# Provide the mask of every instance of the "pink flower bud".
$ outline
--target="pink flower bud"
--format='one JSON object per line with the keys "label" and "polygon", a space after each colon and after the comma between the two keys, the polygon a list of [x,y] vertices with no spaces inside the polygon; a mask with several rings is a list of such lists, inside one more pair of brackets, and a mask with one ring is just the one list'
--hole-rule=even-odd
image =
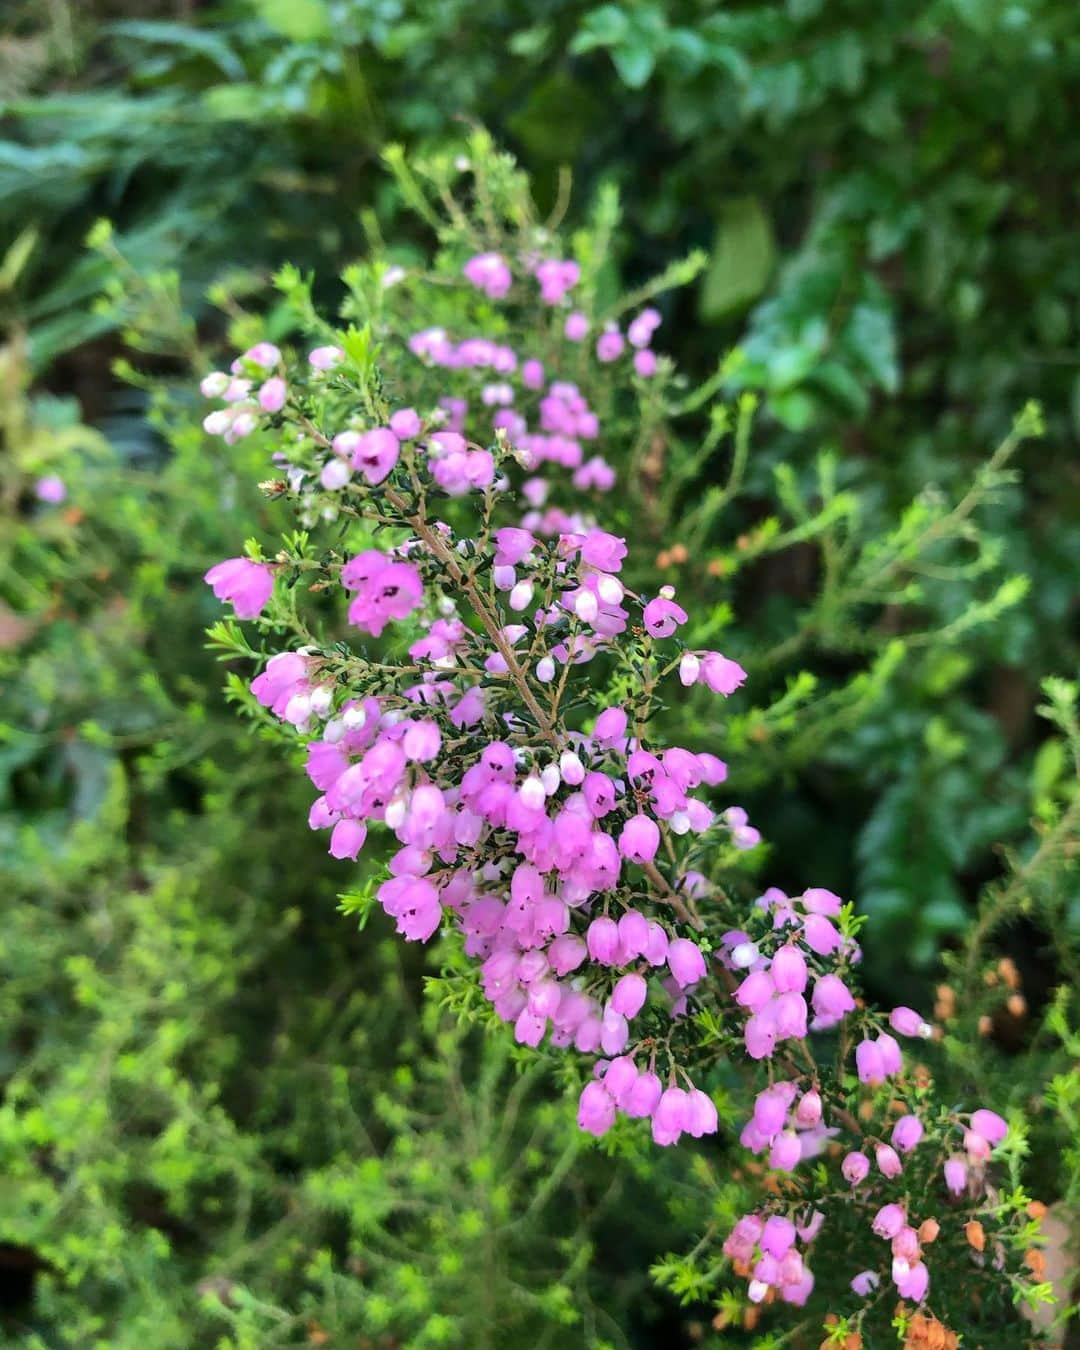
{"label": "pink flower bud", "polygon": [[639,814],[627,820],[620,834],[618,843],[620,853],[630,861],[641,864],[649,863],[655,858],[660,842],[660,832],[657,823],[650,817],[644,814]]}
{"label": "pink flower bud", "polygon": [[785,1130],[777,1136],[771,1147],[769,1157],[769,1166],[777,1170],[792,1171],[801,1159],[801,1145],[798,1135],[789,1130]]}
{"label": "pink flower bud", "polygon": [[967,1183],[967,1170],[965,1162],[961,1159],[953,1157],[944,1163],[944,1176],[947,1187],[952,1194],[959,1195],[965,1190]]}
{"label": "pink flower bud", "polygon": [[563,976],[578,968],[585,960],[588,954],[586,942],[575,934],[564,934],[555,938],[546,951],[551,968],[559,975]]}
{"label": "pink flower bud", "polygon": [[678,938],[670,942],[667,953],[667,963],[673,977],[680,988],[684,989],[700,981],[706,975],[706,964],[700,948],[693,942],[687,939]]}
{"label": "pink flower bud", "polygon": [[798,1103],[795,1114],[797,1123],[801,1126],[810,1128],[819,1124],[822,1118],[822,1099],[819,1092],[815,1089],[811,1089],[803,1094]]}
{"label": "pink flower bud", "polygon": [[775,988],[780,992],[793,992],[801,994],[806,988],[808,977],[806,960],[796,946],[788,944],[779,948],[773,957],[770,971]]}
{"label": "pink flower bud", "polygon": [[258,399],[261,408],[268,413],[275,413],[281,410],[286,401],[287,393],[286,385],[283,379],[275,376],[265,382],[259,390]]}
{"label": "pink flower bud", "polygon": [[978,1109],[971,1116],[971,1129],[984,1138],[992,1147],[1004,1141],[1008,1132],[1008,1125],[1002,1117],[994,1112],[984,1109]]}
{"label": "pink flower bud", "polygon": [[859,1185],[869,1175],[870,1165],[869,1159],[862,1152],[852,1151],[847,1154],[841,1165],[841,1173],[852,1187]]}
{"label": "pink flower bud", "polygon": [[814,1011],[819,1017],[831,1023],[853,1010],[856,1005],[853,997],[842,980],[834,974],[826,974],[816,980],[811,1000]]}
{"label": "pink flower bud", "polygon": [[863,1039],[856,1048],[856,1064],[859,1080],[865,1084],[875,1085],[884,1082],[886,1074],[880,1050],[874,1042],[868,1039]]}
{"label": "pink flower bud", "polygon": [[881,1173],[888,1178],[894,1178],[902,1173],[902,1165],[898,1154],[890,1145],[878,1144],[875,1150],[876,1162]]}
{"label": "pink flower bud", "polygon": [[613,1123],[615,1116],[615,1102],[602,1083],[594,1080],[586,1084],[579,1099],[578,1122],[580,1128],[598,1137],[606,1133]]}
{"label": "pink flower bud", "polygon": [[924,1131],[922,1123],[916,1115],[906,1115],[897,1120],[893,1128],[891,1136],[892,1142],[898,1150],[904,1153],[910,1152],[921,1141]]}
{"label": "pink flower bud", "polygon": [[764,1008],[774,996],[775,988],[770,974],[765,971],[757,971],[749,974],[740,984],[734,996],[737,1003],[755,1013]]}
{"label": "pink flower bud", "polygon": [[796,1237],[795,1227],[792,1221],[783,1216],[773,1215],[766,1222],[760,1238],[760,1245],[763,1252],[779,1260],[783,1257],[794,1244]]}
{"label": "pink flower bud", "polygon": [[619,952],[618,928],[616,922],[607,916],[602,916],[592,921],[587,930],[586,936],[588,951],[592,959],[603,965],[615,965]]}
{"label": "pink flower bud", "polygon": [[661,1081],[655,1073],[650,1071],[641,1074],[628,1093],[623,1108],[628,1116],[635,1118],[644,1118],[652,1115],[660,1100],[663,1091]]}
{"label": "pink flower bud", "polygon": [[753,1123],[763,1136],[770,1140],[783,1129],[789,1107],[788,1098],[773,1088],[768,1088],[758,1094],[755,1100],[753,1115]]}
{"label": "pink flower bud", "polygon": [[898,1204],[892,1203],[884,1206],[878,1211],[872,1222],[872,1230],[877,1236],[887,1239],[893,1238],[906,1223],[906,1214],[904,1208]]}
{"label": "pink flower bud", "polygon": [[652,1135],[655,1142],[662,1146],[674,1144],[687,1127],[688,1119],[688,1097],[685,1091],[677,1087],[669,1087],[662,1094],[653,1114],[652,1123]]}
{"label": "pink flower bud", "polygon": [[610,1006],[625,1018],[633,1018],[638,1014],[647,997],[647,984],[645,979],[637,973],[627,973],[617,982],[611,995]]}
{"label": "pink flower bud", "polygon": [[890,1025],[898,1034],[910,1037],[918,1037],[927,1038],[931,1033],[931,1028],[916,1011],[904,1006],[894,1008],[890,1015]]}
{"label": "pink flower bud", "polygon": [[620,1056],[612,1059],[603,1075],[604,1087],[619,1105],[622,1105],[625,1098],[638,1080],[638,1070],[633,1060],[628,1056]]}
{"label": "pink flower bud", "polygon": [[901,1072],[902,1066],[902,1053],[898,1043],[889,1033],[880,1033],[876,1039],[875,1043],[880,1054],[884,1073],[888,1078]]}
{"label": "pink flower bud", "polygon": [[818,955],[827,955],[838,949],[842,942],[840,933],[828,918],[820,914],[812,913],[805,918],[802,935],[808,946]]}

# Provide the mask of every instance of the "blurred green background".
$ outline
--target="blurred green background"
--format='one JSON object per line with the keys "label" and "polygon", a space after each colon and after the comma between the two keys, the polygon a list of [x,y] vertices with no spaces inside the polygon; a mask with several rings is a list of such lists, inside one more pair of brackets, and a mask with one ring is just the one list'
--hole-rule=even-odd
{"label": "blurred green background", "polygon": [[[625,213],[606,260],[613,287],[631,286],[696,247],[707,255],[698,281],[665,301],[661,346],[701,379],[736,345],[744,357],[726,384],[762,399],[740,492],[701,516],[720,472],[708,458],[636,486],[634,524],[668,580],[683,582],[669,544],[698,529],[708,568],[685,582],[733,619],[731,653],[755,665],[754,707],[729,728],[733,783],[772,846],[769,881],[831,886],[873,917],[866,944],[870,992],[931,1006],[943,953],[1011,954],[1019,970],[1020,1003],[982,980],[962,1003],[987,1075],[1055,1129],[1077,1105],[1042,1088],[1066,1032],[1046,1021],[1053,990],[1074,978],[1078,915],[1068,847],[979,925],[1012,862],[1021,867],[1075,792],[1064,738],[1035,713],[1045,676],[1076,674],[1080,558],[1080,273],[1076,189],[1080,174],[1080,25],[1073,0],[608,4],[458,0],[9,1],[0,20],[0,867],[7,904],[0,945],[0,1324],[19,1346],[643,1346],[706,1343],[708,1310],[658,1291],[648,1267],[699,1232],[701,1174],[687,1157],[606,1158],[583,1145],[545,1067],[447,1026],[421,996],[425,957],[337,914],[335,895],[351,882],[302,826],[306,787],[225,705],[202,632],[219,611],[199,577],[248,535],[282,525],[255,493],[259,456],[206,438],[190,372],[210,364],[230,321],[266,309],[268,276],[287,259],[314,273],[325,294],[365,245],[362,213],[403,249],[429,246],[379,159],[389,140],[421,153],[458,141],[464,122],[484,124],[529,170],[542,209],[561,199],[568,166],[579,208],[614,184]],[[820,531],[799,529],[832,495],[856,504],[858,556],[923,589],[878,609],[823,584]],[[912,514],[968,499],[977,494],[948,561],[908,567]],[[1018,475],[977,476],[1025,402],[1041,403],[1046,433],[1017,452]],[[32,487],[47,472],[66,480],[68,501],[46,510]],[[754,531],[774,515],[789,526],[784,548],[756,547]],[[1041,1163],[1048,1199],[1061,1178]]]}

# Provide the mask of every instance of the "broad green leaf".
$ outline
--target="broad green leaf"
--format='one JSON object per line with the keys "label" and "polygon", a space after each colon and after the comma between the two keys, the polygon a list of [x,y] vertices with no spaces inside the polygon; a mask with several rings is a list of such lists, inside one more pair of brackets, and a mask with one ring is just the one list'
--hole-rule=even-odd
{"label": "broad green leaf", "polygon": [[705,274],[701,292],[700,311],[704,320],[714,322],[748,305],[761,294],[771,274],[775,259],[775,246],[771,222],[757,197],[744,197],[731,200],[723,207],[713,244],[710,263]]}

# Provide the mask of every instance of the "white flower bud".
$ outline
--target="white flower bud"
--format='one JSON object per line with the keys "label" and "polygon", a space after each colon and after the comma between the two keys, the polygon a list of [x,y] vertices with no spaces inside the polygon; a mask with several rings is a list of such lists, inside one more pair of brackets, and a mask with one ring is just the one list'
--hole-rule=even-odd
{"label": "white flower bud", "polygon": [[573,606],[575,613],[583,622],[590,623],[596,619],[599,611],[599,604],[596,595],[591,591],[583,589],[576,594]]}
{"label": "white flower bud", "polygon": [[760,955],[758,947],[753,942],[746,942],[736,945],[733,949],[731,955],[732,963],[739,969],[747,969],[755,963]]}
{"label": "white flower bud", "polygon": [[510,592],[509,601],[509,607],[517,613],[526,609],[533,599],[534,591],[533,583],[528,580],[523,580],[516,583]]}
{"label": "white flower bud", "polygon": [[549,683],[554,678],[556,671],[556,665],[554,659],[549,656],[545,656],[538,661],[535,668],[536,679],[542,683]]}
{"label": "white flower bud", "polygon": [[535,810],[542,807],[546,799],[545,791],[540,778],[535,775],[530,775],[520,787],[518,793],[521,802],[528,809]]}
{"label": "white flower bud", "polygon": [[623,597],[624,591],[622,583],[615,577],[608,574],[601,574],[598,579],[597,590],[600,598],[605,604],[614,605],[619,603]]}

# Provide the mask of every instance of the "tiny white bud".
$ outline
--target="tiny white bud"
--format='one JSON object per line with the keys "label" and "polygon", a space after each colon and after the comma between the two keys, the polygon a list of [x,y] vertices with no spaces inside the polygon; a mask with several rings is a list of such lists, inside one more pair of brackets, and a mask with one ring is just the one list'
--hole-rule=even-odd
{"label": "tiny white bud", "polygon": [[324,741],[330,744],[336,744],[343,738],[346,733],[346,728],[344,722],[340,719],[336,718],[328,721],[325,725],[323,733],[323,737]]}
{"label": "tiny white bud", "polygon": [[554,764],[549,764],[541,771],[540,778],[546,796],[551,796],[558,790],[561,780],[559,768]]}
{"label": "tiny white bud", "polygon": [[694,684],[697,680],[700,672],[701,664],[700,658],[692,652],[685,652],[682,657],[679,666],[679,677],[682,684],[688,687]]}
{"label": "tiny white bud", "polygon": [[397,796],[386,805],[384,820],[389,829],[397,829],[404,821],[406,814],[406,804],[403,797]]}
{"label": "tiny white bud", "polygon": [[739,969],[747,969],[754,964],[760,955],[758,947],[753,942],[743,942],[735,946],[731,954],[732,963]]}
{"label": "tiny white bud", "polygon": [[342,722],[347,729],[360,729],[366,724],[367,714],[363,706],[358,704],[346,709],[342,715]]}
{"label": "tiny white bud", "polygon": [[510,608],[516,612],[524,611],[531,602],[534,594],[534,587],[532,582],[528,580],[523,580],[516,583],[510,592],[509,601]]}
{"label": "tiny white bud", "polygon": [[285,709],[285,720],[295,725],[307,720],[311,712],[311,705],[309,695],[300,692],[289,699]]}
{"label": "tiny white bud", "polygon": [[218,410],[204,417],[202,424],[203,428],[209,435],[218,436],[222,435],[231,427],[232,419],[229,410]]}
{"label": "tiny white bud", "polygon": [[230,375],[220,371],[213,371],[204,377],[200,384],[200,391],[206,398],[218,398],[223,396],[231,382]]}
{"label": "tiny white bud", "polygon": [[675,811],[669,819],[668,824],[673,833],[680,836],[688,832],[690,828],[690,820],[686,812],[680,811]]}
{"label": "tiny white bud", "polygon": [[520,787],[518,793],[521,802],[528,809],[535,810],[542,807],[546,798],[546,794],[540,778],[531,774]]}
{"label": "tiny white bud", "polygon": [[313,690],[310,697],[311,710],[316,715],[322,717],[328,712],[332,704],[333,694],[332,688],[328,685],[321,685]]}
{"label": "tiny white bud", "polygon": [[573,751],[567,750],[561,754],[559,764],[560,773],[563,781],[572,786],[576,786],[582,782],[585,774],[584,767],[578,755]]}
{"label": "tiny white bud", "polygon": [[549,683],[554,678],[556,671],[556,665],[554,659],[549,656],[545,656],[538,661],[535,668],[536,679],[542,683]]}

